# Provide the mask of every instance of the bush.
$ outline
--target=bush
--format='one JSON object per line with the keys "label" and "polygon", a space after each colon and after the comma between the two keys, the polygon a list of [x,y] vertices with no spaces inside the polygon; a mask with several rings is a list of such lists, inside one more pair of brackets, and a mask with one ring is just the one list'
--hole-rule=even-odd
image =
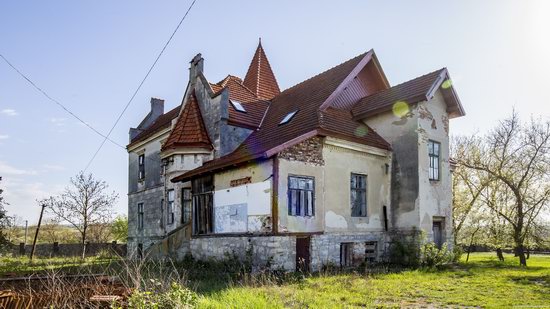
{"label": "bush", "polygon": [[196,293],[181,285],[176,283],[172,283],[170,289],[164,292],[144,291],[135,290],[130,296],[128,300],[128,307],[131,308],[142,309],[183,308],[192,308],[196,307],[198,298]]}
{"label": "bush", "polygon": [[463,248],[460,246],[455,245],[452,250],[453,256],[452,262],[454,263],[458,263],[460,260],[464,252]]}
{"label": "bush", "polygon": [[421,266],[429,268],[438,268],[448,264],[452,263],[454,259],[454,253],[447,249],[447,245],[448,244],[444,243],[440,250],[433,242],[429,242],[422,245],[421,250]]}

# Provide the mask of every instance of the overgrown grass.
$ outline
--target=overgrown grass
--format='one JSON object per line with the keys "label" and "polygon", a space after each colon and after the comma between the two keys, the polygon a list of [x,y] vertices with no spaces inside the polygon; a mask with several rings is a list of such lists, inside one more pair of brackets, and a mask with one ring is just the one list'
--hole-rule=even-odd
{"label": "overgrown grass", "polygon": [[371,307],[392,308],[430,306],[434,307],[451,306],[474,306],[496,308],[518,306],[550,308],[550,256],[542,256],[532,255],[528,262],[529,268],[517,267],[517,259],[507,254],[505,262],[501,262],[492,254],[471,254],[468,264],[463,260],[457,266],[442,270],[408,270],[397,273],[368,275],[357,273],[330,275],[319,274],[307,277],[299,282],[289,284],[252,286],[235,285],[216,291],[203,294],[199,300],[199,308],[250,308],[271,307],[275,308],[294,307],[330,308],[335,307]]}
{"label": "overgrown grass", "polygon": [[388,272],[362,272],[276,275],[270,274],[250,275],[245,272],[235,273],[240,266],[229,261],[204,263],[195,261],[189,261],[175,264],[149,263],[134,266],[131,261],[116,261],[94,258],[86,260],[83,265],[79,259],[38,259],[30,265],[27,260],[1,259],[0,271],[5,272],[53,269],[61,270],[82,269],[84,265],[108,271],[116,270],[125,287],[158,293],[169,289],[160,285],[180,284],[198,292],[198,308],[295,308],[310,307],[314,308],[353,307],[395,308],[410,307],[461,307],[466,306],[496,308],[523,307],[550,308],[550,256],[532,255],[527,268],[519,267],[517,259],[507,254],[505,262],[499,262],[494,253],[477,253],[471,255],[468,264],[463,259],[458,265],[438,270],[408,270]]}
{"label": "overgrown grass", "polygon": [[0,277],[11,276],[23,276],[31,274],[39,274],[54,270],[64,271],[62,273],[82,273],[82,268],[84,267],[89,268],[90,271],[102,272],[105,267],[119,259],[115,257],[107,257],[103,256],[93,257],[87,257],[84,261],[77,257],[51,257],[47,258],[35,257],[32,261],[27,257],[4,257],[0,256]]}

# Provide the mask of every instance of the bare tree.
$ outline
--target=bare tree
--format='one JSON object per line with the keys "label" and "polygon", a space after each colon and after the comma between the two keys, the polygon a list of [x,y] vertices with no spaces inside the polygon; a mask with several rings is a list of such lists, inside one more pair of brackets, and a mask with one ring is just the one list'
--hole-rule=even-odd
{"label": "bare tree", "polygon": [[[9,219],[4,208],[7,204],[2,195],[3,191],[0,187],[0,249],[1,249],[5,246],[7,246],[9,242],[8,242],[5,234],[5,230],[9,225]],[[2,179],[0,175],[0,183]]]}
{"label": "bare tree", "polygon": [[470,170],[460,165],[458,165],[453,172],[452,185],[453,194],[452,203],[453,209],[452,213],[453,219],[453,232],[455,245],[457,245],[461,236],[461,232],[464,226],[468,222],[473,212],[481,206],[480,201],[483,190],[494,180],[490,177],[485,177],[479,172]]}
{"label": "bare tree", "polygon": [[526,124],[521,123],[517,113],[513,112],[510,117],[500,122],[498,126],[483,137],[473,136],[462,140],[461,146],[457,148],[456,158],[459,164],[469,169],[484,173],[486,177],[493,178],[497,181],[499,190],[492,190],[491,194],[498,194],[486,199],[495,201],[485,205],[490,208],[500,217],[510,224],[516,253],[520,261],[520,265],[526,266],[525,242],[539,215],[547,208],[550,197],[550,121],[532,120]]}
{"label": "bare tree", "polygon": [[47,205],[49,210],[63,220],[76,228],[80,235],[80,240],[82,247],[82,258],[84,258],[86,253],[86,243],[88,239],[89,228],[95,224],[102,223],[112,217],[112,209],[119,196],[115,192],[107,193],[108,186],[105,181],[94,179],[92,174],[85,175],[81,172],[70,180],[71,185],[65,189],[63,193],[59,196],[49,198],[41,201]]}

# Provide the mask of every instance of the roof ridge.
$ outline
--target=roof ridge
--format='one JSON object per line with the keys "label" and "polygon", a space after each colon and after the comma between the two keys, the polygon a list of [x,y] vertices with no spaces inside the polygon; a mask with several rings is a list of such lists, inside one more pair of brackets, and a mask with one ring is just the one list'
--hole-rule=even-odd
{"label": "roof ridge", "polygon": [[[429,75],[436,73],[440,73],[444,70],[447,70],[446,66],[442,68],[438,69],[428,73],[421,75],[409,80],[407,80],[398,84],[391,86],[387,89],[384,89],[380,91],[388,90],[394,87],[400,86],[407,83],[414,81],[418,79],[423,78]],[[373,95],[377,93],[374,93],[370,95]]]}
{"label": "roof ridge", "polygon": [[366,55],[368,51],[357,56],[342,62],[341,63],[329,68],[324,71],[302,81],[282,91],[278,96],[282,95],[283,94],[292,89],[296,88],[296,87],[301,85],[308,81],[317,77],[327,72],[340,66],[350,62],[356,59]]}

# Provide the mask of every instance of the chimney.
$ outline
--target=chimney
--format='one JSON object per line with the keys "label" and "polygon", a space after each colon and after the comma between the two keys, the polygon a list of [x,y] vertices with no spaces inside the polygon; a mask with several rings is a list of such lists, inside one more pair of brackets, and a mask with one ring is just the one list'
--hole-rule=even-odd
{"label": "chimney", "polygon": [[192,60],[191,60],[189,81],[193,84],[195,80],[198,75],[198,74],[203,72],[203,64],[204,60],[199,52]]}
{"label": "chimney", "polygon": [[151,98],[150,105],[151,103],[151,109],[150,113],[152,120],[153,121],[160,116],[164,114],[164,100],[156,98]]}

